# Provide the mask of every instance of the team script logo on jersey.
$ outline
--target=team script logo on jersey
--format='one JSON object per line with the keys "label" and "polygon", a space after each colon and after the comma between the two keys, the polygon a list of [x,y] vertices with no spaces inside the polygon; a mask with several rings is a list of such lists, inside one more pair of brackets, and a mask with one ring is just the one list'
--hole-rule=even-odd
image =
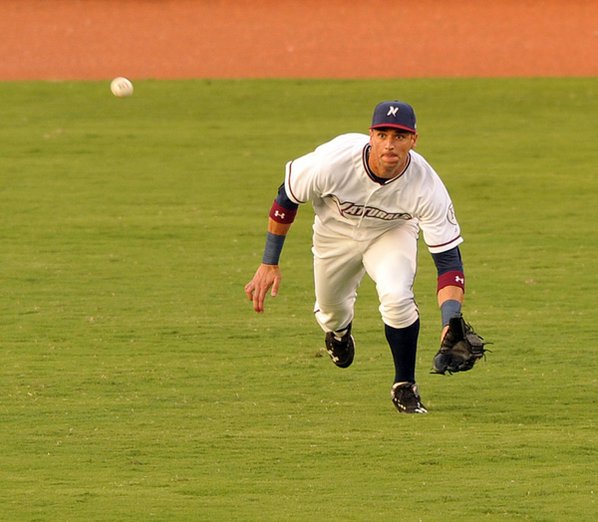
{"label": "team script logo on jersey", "polygon": [[392,221],[401,219],[406,220],[412,219],[412,217],[409,213],[395,212],[390,212],[374,207],[362,205],[347,201],[348,202],[341,202],[336,196],[332,196],[341,214],[346,217],[359,217],[364,216],[364,217],[380,219],[386,221]]}

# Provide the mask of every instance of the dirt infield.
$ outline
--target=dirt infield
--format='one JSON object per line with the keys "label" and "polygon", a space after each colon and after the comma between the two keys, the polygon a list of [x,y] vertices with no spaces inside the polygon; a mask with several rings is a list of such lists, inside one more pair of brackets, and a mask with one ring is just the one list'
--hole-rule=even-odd
{"label": "dirt infield", "polygon": [[1,2],[0,31],[0,79],[103,79],[123,74],[135,78],[245,78],[268,77],[354,78],[427,77],[598,76],[598,3],[594,0],[452,0],[419,0],[415,2],[332,0],[6,0]]}

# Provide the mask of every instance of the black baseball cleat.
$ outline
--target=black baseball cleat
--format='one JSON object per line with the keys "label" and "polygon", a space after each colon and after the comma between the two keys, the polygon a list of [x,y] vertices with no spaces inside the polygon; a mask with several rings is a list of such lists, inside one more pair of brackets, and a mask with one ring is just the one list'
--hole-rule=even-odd
{"label": "black baseball cleat", "polygon": [[354,340],[349,326],[346,332],[342,337],[336,337],[333,332],[328,332],[325,337],[326,350],[334,363],[336,365],[341,368],[346,368],[351,365],[354,359],[355,347]]}
{"label": "black baseball cleat", "polygon": [[420,414],[427,413],[425,406],[421,403],[421,399],[419,395],[417,385],[411,382],[397,382],[392,386],[391,393],[391,399],[397,410],[401,413],[418,413]]}

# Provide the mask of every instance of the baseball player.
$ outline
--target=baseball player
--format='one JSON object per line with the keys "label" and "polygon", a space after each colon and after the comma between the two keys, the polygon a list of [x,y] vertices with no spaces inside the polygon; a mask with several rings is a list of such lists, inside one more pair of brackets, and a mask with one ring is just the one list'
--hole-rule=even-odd
{"label": "baseball player", "polygon": [[353,363],[355,348],[352,327],[357,289],[366,272],[374,280],[379,300],[379,309],[394,362],[395,372],[391,393],[392,402],[400,413],[428,413],[418,393],[415,377],[416,355],[420,321],[413,290],[416,269],[418,236],[420,231],[437,268],[437,297],[442,319],[442,340],[452,318],[460,316],[464,295],[464,271],[459,247],[462,237],[449,194],[438,175],[425,159],[413,150],[418,140],[415,112],[409,104],[399,101],[383,101],[375,107],[368,135],[356,133],[340,135],[307,154],[287,163],[284,181],[270,210],[265,248],[262,262],[251,280],[244,289],[256,312],[263,312],[266,294],[277,295],[281,281],[279,260],[285,238],[301,204],[311,202],[314,208],[313,245],[315,292],[315,318],[324,332],[326,349],[335,365],[345,369]]}

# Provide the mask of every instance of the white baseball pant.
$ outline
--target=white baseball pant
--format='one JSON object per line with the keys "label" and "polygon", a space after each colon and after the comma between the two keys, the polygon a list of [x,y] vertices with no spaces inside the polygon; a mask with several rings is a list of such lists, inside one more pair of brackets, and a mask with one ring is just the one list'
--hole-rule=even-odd
{"label": "white baseball pant", "polygon": [[380,303],[379,310],[384,323],[395,328],[404,328],[414,323],[419,315],[413,292],[413,288],[417,263],[417,248],[418,228],[406,222],[405,226],[392,229],[369,241],[358,240],[342,237],[329,237],[320,231],[315,232],[313,238],[314,273],[316,302],[314,308],[316,320],[325,332],[343,330],[353,319],[357,290],[366,272],[375,283]]}

